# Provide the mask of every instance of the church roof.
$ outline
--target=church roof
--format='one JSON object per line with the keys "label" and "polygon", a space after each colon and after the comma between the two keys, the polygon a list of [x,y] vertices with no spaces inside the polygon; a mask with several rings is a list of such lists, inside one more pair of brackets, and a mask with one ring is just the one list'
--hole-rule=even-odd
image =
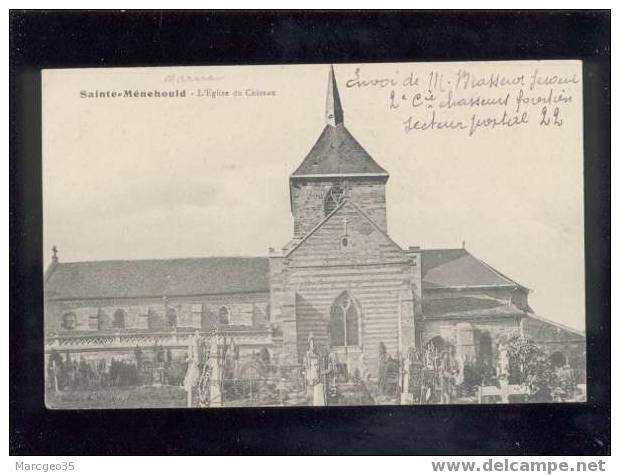
{"label": "church roof", "polygon": [[422,279],[423,288],[489,287],[506,286],[525,288],[522,286],[472,255],[466,249],[430,249],[421,251]]}
{"label": "church roof", "polygon": [[124,260],[57,263],[46,280],[45,288],[46,298],[59,299],[113,298],[220,294],[251,292],[269,292],[269,258],[257,257],[244,258],[238,257],[212,257],[210,258],[193,258],[150,260]]}
{"label": "church roof", "polygon": [[327,125],[317,141],[301,164],[291,176],[293,177],[336,175],[347,175],[389,176],[387,172],[379,166],[351,134],[342,123],[335,126]]}
{"label": "church roof", "polygon": [[497,317],[524,316],[525,312],[512,303],[508,305],[504,304],[486,308],[478,308],[462,310],[458,307],[458,302],[454,302],[452,308],[443,312],[438,312],[434,309],[429,310],[423,310],[424,317],[428,319],[437,318],[441,319],[450,318],[464,318]]}
{"label": "church roof", "polygon": [[317,141],[296,171],[290,177],[349,176],[353,175],[372,176],[388,176],[387,172],[379,166],[351,134],[344,125],[344,115],[333,68],[330,67],[328,81],[326,107],[326,126]]}
{"label": "church roof", "polygon": [[[269,259],[265,257],[212,257],[208,258],[192,258],[149,260],[120,260],[56,263],[47,276],[45,286],[46,297],[52,299],[75,299],[122,298],[205,295],[257,292],[269,292]],[[421,251],[422,285],[424,289],[511,286],[523,287],[473,256],[464,249],[433,249]]]}

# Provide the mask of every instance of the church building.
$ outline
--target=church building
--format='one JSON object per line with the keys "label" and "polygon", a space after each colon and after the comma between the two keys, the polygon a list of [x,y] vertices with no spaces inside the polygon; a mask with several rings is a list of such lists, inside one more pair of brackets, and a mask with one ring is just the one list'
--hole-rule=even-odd
{"label": "church building", "polygon": [[163,348],[175,358],[182,358],[194,331],[207,332],[215,328],[233,340],[243,356],[267,350],[274,365],[302,365],[311,338],[318,347],[332,354],[348,374],[357,374],[365,380],[376,378],[382,352],[398,359],[413,349],[421,349],[430,342],[453,345],[461,359],[479,365],[492,365],[500,342],[518,334],[529,337],[551,353],[558,353],[585,377],[585,339],[583,333],[536,316],[528,303],[529,290],[462,248],[440,249],[403,248],[390,237],[386,209],[386,188],[389,184],[389,173],[373,159],[347,128],[333,67],[328,74],[325,127],[301,164],[289,177],[290,205],[294,225],[287,243],[270,249],[267,257],[242,258],[226,257],[121,261],[61,262],[56,251],[45,275],[45,312],[46,352],[56,351],[90,359],[132,357],[137,346],[148,356],[151,348]]}

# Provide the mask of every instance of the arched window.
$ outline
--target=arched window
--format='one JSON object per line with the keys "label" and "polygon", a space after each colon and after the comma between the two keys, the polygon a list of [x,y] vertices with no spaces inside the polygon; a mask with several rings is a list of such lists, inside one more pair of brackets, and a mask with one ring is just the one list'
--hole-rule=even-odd
{"label": "arched window", "polygon": [[218,315],[218,323],[221,325],[229,325],[229,320],[230,314],[229,310],[226,306],[222,306],[219,310]]}
{"label": "arched window", "polygon": [[177,313],[176,309],[172,308],[168,308],[166,312],[166,320],[168,327],[173,328],[177,327]]}
{"label": "arched window", "polygon": [[77,326],[77,317],[75,313],[73,312],[69,312],[64,314],[63,313],[61,325],[62,329],[69,330],[74,330]]}
{"label": "arched window", "polygon": [[343,292],[335,301],[331,306],[330,315],[330,342],[331,346],[354,346],[359,345],[359,311],[357,306],[351,297],[348,292]]}
{"label": "arched window", "polygon": [[151,330],[160,330],[163,326],[163,319],[160,314],[157,313],[153,308],[149,307],[148,309],[147,318],[148,328]]}
{"label": "arched window", "polygon": [[324,215],[326,216],[336,209],[342,200],[344,196],[344,187],[340,184],[335,184],[330,188],[325,197],[324,204]]}
{"label": "arched window", "polygon": [[117,309],[114,313],[113,317],[112,326],[115,328],[125,328],[125,315],[126,317],[125,311],[121,309]]}
{"label": "arched window", "polygon": [[426,344],[426,348],[427,348],[431,347],[440,352],[443,351],[447,344],[444,339],[440,336],[435,336]]}

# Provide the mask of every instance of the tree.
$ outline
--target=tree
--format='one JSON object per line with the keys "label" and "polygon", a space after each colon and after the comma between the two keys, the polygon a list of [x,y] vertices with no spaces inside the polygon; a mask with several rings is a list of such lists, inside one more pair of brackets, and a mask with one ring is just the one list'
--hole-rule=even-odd
{"label": "tree", "polygon": [[555,376],[548,357],[537,345],[526,338],[520,336],[516,336],[507,341],[508,351],[508,355],[510,359],[510,378],[511,382],[522,384],[526,385],[529,389],[531,398],[536,401],[550,401],[552,389],[553,389]]}

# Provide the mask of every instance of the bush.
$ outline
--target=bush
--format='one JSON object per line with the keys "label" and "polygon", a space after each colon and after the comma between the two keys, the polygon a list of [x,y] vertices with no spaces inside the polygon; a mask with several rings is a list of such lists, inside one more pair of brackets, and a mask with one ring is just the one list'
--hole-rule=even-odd
{"label": "bush", "polygon": [[530,399],[536,401],[550,401],[552,390],[555,385],[555,375],[552,369],[548,356],[535,344],[526,338],[518,336],[512,338],[507,342],[508,348],[508,354],[510,361],[510,383],[524,384],[529,388],[530,394]]}

